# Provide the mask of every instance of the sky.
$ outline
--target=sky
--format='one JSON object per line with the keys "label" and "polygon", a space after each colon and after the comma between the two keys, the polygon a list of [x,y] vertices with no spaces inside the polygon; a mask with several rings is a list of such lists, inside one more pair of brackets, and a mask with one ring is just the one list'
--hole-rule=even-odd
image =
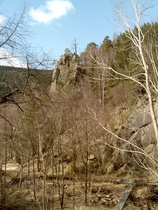
{"label": "sky", "polygon": [[[28,39],[28,43],[30,43],[32,47],[36,48],[43,49],[46,53],[51,51],[54,59],[58,59],[64,52],[66,48],[68,48],[73,51],[73,45],[76,41],[77,45],[78,54],[84,51],[88,43],[94,42],[100,46],[105,36],[109,36],[112,41],[115,35],[120,33],[120,25],[115,23],[114,16],[114,7],[113,0],[0,0],[0,22],[5,21],[6,16],[11,16],[15,14],[20,12],[22,7],[25,5],[26,9],[26,19],[28,26],[29,31],[31,31],[31,35]],[[147,21],[152,18],[154,19],[156,18],[158,6],[156,4],[153,8],[151,13],[146,17]],[[126,0],[126,5],[128,9],[129,0]],[[140,0],[146,2],[149,0]],[[17,60],[16,63],[20,64]],[[154,3],[158,1],[154,0]]]}

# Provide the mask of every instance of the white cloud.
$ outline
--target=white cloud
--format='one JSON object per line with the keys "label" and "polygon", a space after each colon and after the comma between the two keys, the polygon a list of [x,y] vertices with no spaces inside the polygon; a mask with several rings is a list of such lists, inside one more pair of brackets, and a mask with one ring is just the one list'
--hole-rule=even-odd
{"label": "white cloud", "polygon": [[6,21],[6,17],[2,15],[0,15],[0,24],[2,24]]}
{"label": "white cloud", "polygon": [[25,68],[26,66],[20,59],[13,55],[9,53],[8,52],[5,48],[0,48],[0,65],[11,66],[17,67],[21,67]]}
{"label": "white cloud", "polygon": [[31,8],[29,13],[32,18],[38,22],[46,24],[47,23],[49,23],[56,19],[60,19],[59,18],[68,14],[68,12],[72,11],[76,10],[75,9],[72,3],[68,0],[55,0],[51,1],[47,1],[45,5],[38,8],[37,9]]}

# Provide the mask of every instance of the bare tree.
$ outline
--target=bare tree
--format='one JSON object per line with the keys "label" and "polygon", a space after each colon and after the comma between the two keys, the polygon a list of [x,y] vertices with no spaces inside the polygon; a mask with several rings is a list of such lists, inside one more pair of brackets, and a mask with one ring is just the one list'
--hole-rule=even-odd
{"label": "bare tree", "polygon": [[[41,130],[41,123],[43,127],[43,125],[39,116],[37,116],[37,109],[32,109],[34,112],[34,122],[28,122],[30,123],[25,131],[22,128],[22,122],[20,122],[20,115],[24,114],[26,104],[31,100],[35,101],[37,103],[34,105],[41,105],[40,112],[38,108],[38,114],[42,112],[41,98],[39,96],[39,85],[34,82],[40,74],[38,71],[35,74],[33,71],[41,69],[43,70],[50,69],[51,64],[52,60],[49,55],[44,53],[30,52],[31,46],[26,43],[27,39],[29,36],[28,28],[30,28],[26,26],[25,17],[26,13],[25,8],[21,10],[19,16],[16,12],[16,15],[11,17],[5,17],[5,21],[0,25],[0,60],[4,60],[8,62],[8,65],[17,65],[12,61],[16,58],[22,66],[24,73],[22,78],[18,79],[22,81],[21,83],[17,82],[17,78],[16,77],[18,73],[18,68],[14,67],[14,71],[8,73],[13,82],[13,85],[7,84],[4,85],[8,86],[7,92],[0,94],[0,119],[2,124],[7,124],[7,129],[1,127],[1,137],[2,152],[4,148],[4,151],[0,161],[1,165],[5,164],[5,171],[9,160],[13,157],[14,161],[18,161],[21,166],[21,171],[16,175],[22,177],[27,175],[22,173],[24,168],[28,167],[28,176],[32,171],[33,177],[33,189],[34,197],[38,202],[38,198],[36,190],[37,186],[37,182],[36,177],[37,170],[36,163],[41,161],[41,166],[43,174],[43,200],[42,207],[44,210],[46,205],[45,192],[46,187],[45,184],[46,172],[47,168],[43,159],[43,153],[42,149],[44,144],[47,145],[45,141],[43,141],[43,134]],[[16,115],[18,119],[15,123],[3,111],[5,105],[6,111],[12,103],[17,106],[13,114],[16,119]],[[4,199],[10,193],[5,189],[6,185],[6,181],[5,176],[1,175],[1,187],[3,186],[1,191],[1,195]],[[37,132],[33,136],[33,130],[31,130],[31,126],[35,127]],[[3,207],[8,204],[9,200],[5,201],[3,198]],[[19,113],[16,109],[20,108]],[[38,158],[34,155],[38,154]],[[45,121],[46,117],[43,121],[43,124]],[[17,74],[15,76],[15,70]],[[37,143],[37,146],[34,144]],[[26,132],[28,132],[26,136]]]}
{"label": "bare tree", "polygon": [[[145,91],[147,95],[149,103],[150,111],[151,116],[154,128],[156,141],[158,146],[158,131],[157,120],[154,109],[153,104],[153,92],[157,92],[157,82],[158,74],[156,64],[156,60],[154,59],[153,50],[153,46],[156,43],[152,43],[149,39],[145,39],[147,34],[144,33],[142,29],[143,20],[142,19],[144,14],[152,5],[151,6],[151,1],[147,1],[143,3],[139,1],[132,0],[131,3],[134,14],[134,18],[129,16],[128,14],[128,18],[122,10],[116,8],[116,13],[118,14],[119,20],[124,24],[122,24],[125,31],[125,35],[132,41],[136,55],[135,60],[134,62],[138,64],[142,70],[141,73],[134,75],[131,77],[127,75],[119,75],[129,79],[130,79],[141,86]],[[140,75],[144,76],[144,80],[142,83],[139,79]],[[118,74],[120,74],[115,69],[111,68],[109,68],[113,71]],[[134,31],[133,24],[136,28]],[[151,75],[154,74],[154,76]]]}
{"label": "bare tree", "polygon": [[[130,49],[133,54],[133,56],[130,61],[133,63],[137,70],[138,71],[122,71],[111,66],[110,66],[108,61],[102,59],[102,56],[98,54],[97,57],[90,54],[92,60],[96,62],[102,69],[110,72],[115,75],[115,79],[124,80],[130,80],[135,84],[142,88],[146,95],[148,101],[149,107],[149,111],[151,118],[155,136],[155,142],[156,146],[153,150],[157,151],[158,145],[158,126],[157,121],[156,110],[154,104],[155,95],[157,95],[158,91],[157,87],[158,85],[157,57],[155,56],[155,52],[157,52],[157,41],[154,39],[151,40],[149,35],[152,30],[152,24],[150,29],[146,31],[143,30],[143,18],[148,9],[152,8],[151,1],[145,1],[145,2],[137,0],[132,0],[130,1],[132,9],[129,14],[126,8],[124,1],[117,1],[117,7],[115,7],[116,15],[117,19],[121,25],[124,31],[125,36],[130,40],[132,44]],[[114,136],[121,141],[131,145],[135,149],[131,151],[124,149],[124,153],[128,151],[132,153],[141,154],[148,159],[150,159],[153,165],[153,167],[148,163],[146,167],[142,162],[140,157],[138,158],[144,168],[148,170],[157,177],[157,171],[156,167],[157,165],[157,161],[156,157],[152,156],[142,149],[136,144],[126,139],[121,138],[114,132],[105,127],[100,121],[98,121],[101,127],[107,132]],[[111,145],[108,145],[116,149],[123,150],[123,148],[119,148]],[[130,137],[133,138],[135,137],[137,132]],[[156,153],[153,151],[154,155]],[[94,118],[96,119],[96,115]]]}

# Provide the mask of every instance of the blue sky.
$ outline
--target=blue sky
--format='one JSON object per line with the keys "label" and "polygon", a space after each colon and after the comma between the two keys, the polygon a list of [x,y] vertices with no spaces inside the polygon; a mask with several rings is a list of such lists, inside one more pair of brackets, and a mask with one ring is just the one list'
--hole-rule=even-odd
{"label": "blue sky", "polygon": [[[89,42],[95,42],[100,45],[102,41],[106,35],[113,37],[113,30],[110,24],[110,19],[112,15],[112,7],[111,0],[72,0],[66,2],[70,2],[72,7],[67,11],[67,15],[64,15],[57,19],[54,19],[50,22],[46,23],[42,23],[31,20],[35,24],[32,26],[34,29],[36,34],[33,40],[35,44],[43,46],[45,50],[49,49],[53,49],[56,56],[63,54],[65,48],[71,48],[74,42],[75,38],[78,45],[79,52],[84,50],[86,46]],[[42,5],[46,5],[47,1],[43,0],[40,0],[37,6],[33,6],[34,10]],[[31,2],[36,1],[34,0]]]}
{"label": "blue sky", "polygon": [[[28,42],[34,47],[42,48],[46,52],[52,51],[53,53],[54,59],[59,58],[60,55],[64,53],[65,48],[71,49],[75,39],[78,45],[78,53],[82,52],[86,47],[87,43],[94,42],[99,45],[101,44],[105,36],[109,36],[112,40],[115,34],[119,34],[119,25],[116,25],[115,20],[114,22],[113,0],[47,0],[3,0],[1,4],[1,8],[0,13],[10,15],[20,10],[24,4],[26,5],[28,25],[32,35]],[[157,6],[155,6],[152,11],[154,11],[147,17],[147,21],[152,18],[155,19],[157,14]],[[126,1],[127,6],[128,8],[129,0]],[[0,15],[0,22],[2,17]],[[145,3],[148,0],[144,0]]]}
{"label": "blue sky", "polygon": [[[99,46],[104,38],[104,37],[108,35],[113,39],[114,30],[112,24],[110,23],[112,16],[113,5],[111,0],[79,0],[61,1],[69,4],[65,10],[65,13],[57,18],[47,18],[49,19],[43,17],[43,22],[41,13],[38,18],[38,14],[39,10],[44,13],[51,13],[50,6],[55,1],[39,0],[25,0],[27,1],[19,0],[4,0],[2,4],[2,8],[4,8],[4,12],[9,14],[21,9],[22,6],[25,2],[28,13],[28,19],[32,33],[32,38],[28,41],[35,47],[42,47],[46,52],[52,50],[55,57],[57,57],[64,53],[65,48],[69,48],[71,49],[75,39],[78,45],[78,51],[79,53],[84,50],[87,44],[91,42],[96,42]],[[55,9],[59,10],[56,14],[61,10],[57,7]],[[47,9],[48,2],[51,3]],[[36,19],[34,18],[36,13]]]}

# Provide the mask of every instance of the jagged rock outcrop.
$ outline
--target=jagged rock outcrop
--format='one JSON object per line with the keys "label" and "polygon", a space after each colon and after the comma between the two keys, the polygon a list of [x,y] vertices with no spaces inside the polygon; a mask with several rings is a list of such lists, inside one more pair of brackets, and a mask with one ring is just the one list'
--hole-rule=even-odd
{"label": "jagged rock outcrop", "polygon": [[[136,144],[146,152],[151,155],[156,155],[155,151],[156,149],[156,141],[155,136],[154,129],[150,113],[149,105],[146,101],[146,104],[142,103],[142,101],[140,101],[137,106],[134,110],[129,119],[128,122],[125,134],[124,134],[127,140],[128,139],[132,138],[134,143]],[[155,100],[154,108],[156,115],[157,118],[158,116],[158,112],[157,110],[158,104]]]}
{"label": "jagged rock outcrop", "polygon": [[[157,173],[158,169],[158,149],[156,140],[152,121],[149,107],[148,100],[141,99],[131,112],[127,113],[124,109],[118,111],[119,108],[117,106],[117,113],[119,112],[121,113],[115,115],[116,121],[114,129],[114,133],[118,135],[120,139],[115,136],[112,136],[111,145],[113,148],[112,154],[106,157],[110,157],[106,166],[106,173],[110,174],[114,174],[114,173],[118,176],[130,175],[134,176],[145,177],[149,176],[151,178],[150,173],[152,170]],[[154,104],[154,109],[158,119],[158,103],[155,99]],[[127,122],[122,125],[122,119],[126,114]]]}
{"label": "jagged rock outcrop", "polygon": [[[122,151],[117,152],[117,156],[121,155],[122,161],[123,162],[129,164],[137,172],[139,171],[138,168],[143,171],[145,172],[145,168],[150,168],[148,172],[152,169],[157,172],[157,164],[155,161],[156,158],[158,161],[158,149],[154,131],[154,129],[150,113],[149,105],[147,100],[140,100],[137,105],[130,114],[126,125],[122,126],[122,128],[119,132],[119,136],[123,139],[127,140],[127,142],[121,140],[117,140],[117,144],[115,146],[117,145]],[[156,115],[157,118],[158,116],[158,101],[157,103],[155,99],[154,104],[154,108]],[[139,147],[139,148],[134,147],[136,146],[131,145],[133,144]],[[117,151],[114,151],[113,155],[115,155]],[[144,153],[144,155],[142,154],[140,153]],[[131,144],[127,143],[130,142]],[[141,150],[138,149],[140,148]]]}
{"label": "jagged rock outcrop", "polygon": [[60,59],[57,64],[53,72],[52,78],[52,82],[50,90],[52,92],[50,93],[63,91],[67,92],[68,91],[83,79],[83,75],[85,74],[85,71],[82,65],[81,63],[80,65],[80,60],[79,56],[75,53],[72,55],[64,54]]}

